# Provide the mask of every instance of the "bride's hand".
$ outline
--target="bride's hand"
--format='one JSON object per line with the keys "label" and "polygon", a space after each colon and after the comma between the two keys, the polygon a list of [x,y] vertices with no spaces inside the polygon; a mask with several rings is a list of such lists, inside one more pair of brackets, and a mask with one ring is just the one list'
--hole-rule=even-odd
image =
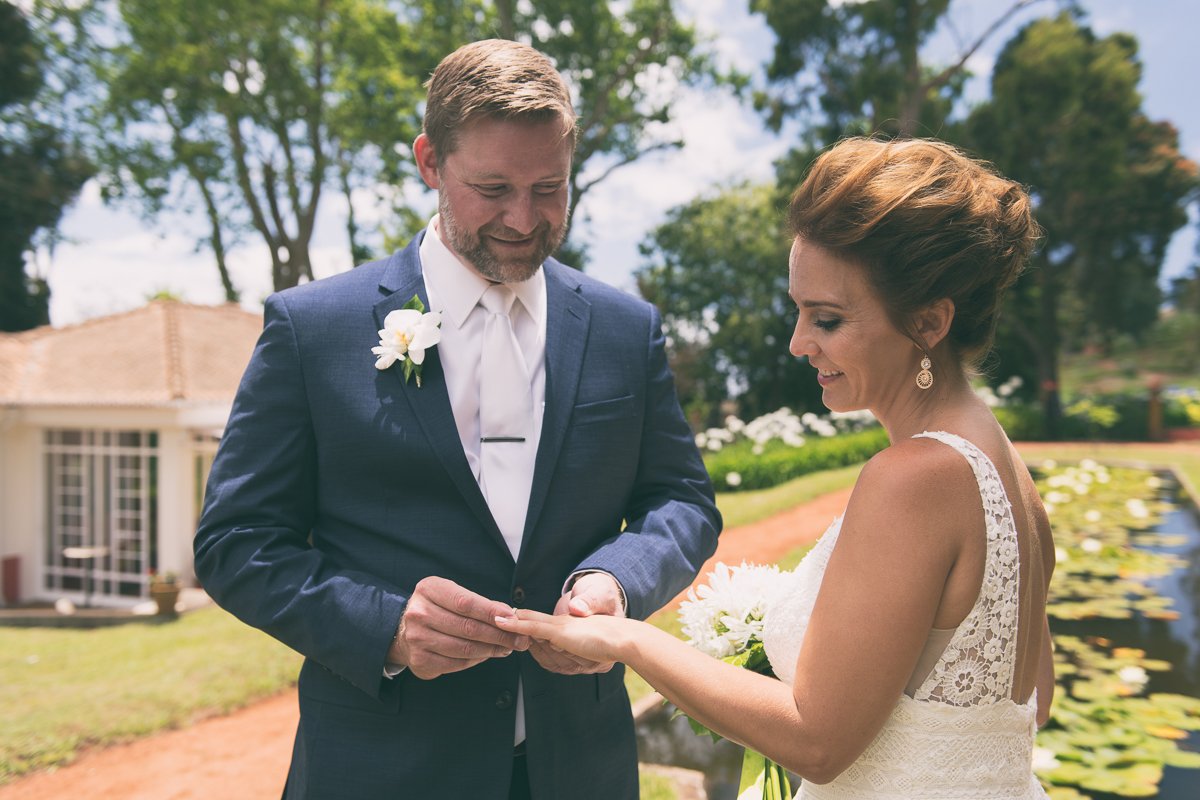
{"label": "bride's hand", "polygon": [[582,617],[566,615],[550,615],[526,609],[518,609],[515,617],[496,616],[495,622],[501,629],[547,642],[552,646],[583,658],[598,662],[621,661],[621,645],[626,640],[632,620],[606,615]]}

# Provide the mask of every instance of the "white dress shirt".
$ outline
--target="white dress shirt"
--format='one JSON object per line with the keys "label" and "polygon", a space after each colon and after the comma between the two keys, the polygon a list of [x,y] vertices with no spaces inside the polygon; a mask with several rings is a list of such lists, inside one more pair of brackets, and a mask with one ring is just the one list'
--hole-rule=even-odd
{"label": "white dress shirt", "polygon": [[[430,310],[442,312],[441,340],[438,345],[438,352],[454,417],[467,461],[477,482],[480,478],[480,364],[487,311],[478,302],[491,283],[461,262],[441,239],[439,219],[435,214],[418,249]],[[509,314],[519,346],[529,369],[534,415],[532,433],[524,445],[536,453],[539,444],[545,403],[546,282],[540,269],[527,281],[507,284],[516,297]],[[518,681],[514,743],[519,743],[525,739],[523,685]]]}
{"label": "white dress shirt", "polygon": [[[455,420],[467,460],[477,481],[480,473],[479,371],[484,327],[487,313],[478,302],[491,283],[461,262],[440,238],[439,220],[436,215],[431,221],[419,249],[420,261],[431,310],[442,312],[441,340],[437,347]],[[525,442],[535,453],[539,444],[545,405],[546,284],[541,269],[524,282],[506,284],[517,295],[510,314],[516,336],[530,373],[534,415],[531,441]]]}

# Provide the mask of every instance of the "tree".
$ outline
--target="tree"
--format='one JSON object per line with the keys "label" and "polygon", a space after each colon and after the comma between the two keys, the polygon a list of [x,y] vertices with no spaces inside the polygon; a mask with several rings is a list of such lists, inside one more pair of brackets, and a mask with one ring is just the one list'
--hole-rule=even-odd
{"label": "tree", "polygon": [[29,277],[26,259],[38,233],[56,227],[66,206],[73,200],[90,175],[92,169],[55,126],[38,115],[35,101],[43,85],[43,52],[24,14],[10,2],[0,0],[0,73],[6,77],[0,83],[0,331],[20,331],[48,323],[49,286],[43,279]]}
{"label": "tree", "polygon": [[[481,0],[473,6],[469,1],[447,12],[476,23],[464,25],[461,43],[490,35],[525,42],[551,57],[571,88],[578,118],[578,144],[571,170],[568,235],[556,256],[568,263],[584,269],[587,261],[586,247],[570,235],[584,197],[613,173],[653,153],[680,148],[684,142],[672,133],[673,109],[685,87],[704,85],[740,90],[746,83],[743,75],[719,67],[693,27],[677,18],[674,0],[635,0],[629,3],[583,3],[576,0],[540,0],[536,3],[520,3],[515,0]],[[393,243],[407,239],[424,221],[406,209],[398,209],[402,221]]]}
{"label": "tree", "polygon": [[1176,311],[1200,314],[1200,265],[1194,265],[1184,274],[1172,279],[1171,286],[1168,292],[1168,299]]}
{"label": "tree", "polygon": [[[360,185],[403,176],[417,123],[416,108],[433,49],[445,39],[433,28],[421,38],[382,0],[262,0],[252,3],[224,0],[196,3],[185,0],[96,0],[87,4],[47,3],[52,26],[70,20],[77,37],[68,50],[87,60],[95,103],[90,120],[104,197],[134,199],[150,217],[164,210],[201,209],[209,225],[209,240],[228,300],[238,297],[224,260],[230,244],[246,234],[257,234],[270,255],[274,288],[283,289],[313,275],[310,247],[324,191],[334,186],[349,195]],[[352,253],[362,254],[353,212],[347,216]]]}
{"label": "tree", "polygon": [[788,295],[788,256],[791,242],[784,229],[779,199],[771,185],[739,185],[673,209],[640,247],[649,262],[636,272],[641,295],[663,309],[673,368],[694,423],[711,424],[719,421],[721,402],[732,393],[737,397],[740,413],[749,418],[787,405],[803,408],[820,408],[820,390],[812,376],[787,350],[796,314]]}
{"label": "tree", "polygon": [[93,110],[87,116],[105,198],[132,201],[150,218],[166,211],[201,212],[209,227],[205,244],[212,250],[228,300],[238,297],[226,264],[226,252],[249,235],[267,246],[276,290],[313,277],[310,246],[325,193],[341,192],[352,262],[377,254],[377,239],[360,225],[356,210],[370,193],[385,206],[391,201],[403,228],[413,228],[417,217],[405,204],[404,184],[413,177],[409,147],[419,129],[422,84],[442,56],[464,43],[502,33],[529,42],[555,58],[576,88],[580,107],[581,144],[572,175],[572,211],[589,189],[618,167],[676,142],[659,130],[670,117],[671,88],[718,75],[703,56],[694,55],[695,33],[675,18],[671,0],[635,0],[615,11],[608,3],[545,2],[534,5],[502,0],[264,0],[260,2],[160,0],[43,0],[51,28],[75,35],[59,48],[63,57],[87,61]]}
{"label": "tree", "polygon": [[[682,87],[704,85],[741,87],[745,80],[735,73],[720,70],[698,40],[695,30],[676,17],[674,0],[634,0],[626,5],[606,2],[582,3],[577,0],[541,0],[535,3],[517,3],[512,0],[496,0],[499,35],[524,41],[550,56],[573,89],[578,115],[578,144],[570,181],[570,210],[573,220],[583,198],[616,170],[633,163],[654,152],[679,148],[684,143],[671,132],[672,110]],[[582,247],[572,242],[561,255],[571,263],[582,265],[586,260]]]}
{"label": "tree", "polygon": [[1017,284],[1004,318],[1014,341],[1023,341],[1027,362],[1036,366],[1048,436],[1057,436],[1060,413],[1058,357],[1063,350],[1092,340],[1107,346],[1114,332],[1142,333],[1155,321],[1161,297],[1157,282],[1169,238],[1187,219],[1184,204],[1197,185],[1197,165],[1180,155],[1177,132],[1169,123],[1150,121],[1142,112],[1137,86],[1141,76],[1136,39],[1120,33],[1100,39],[1068,13],[1028,24],[1002,50],[992,77],[992,99],[972,112],[965,127],[969,143],[1007,175],[1030,186],[1037,218],[1046,231],[1044,243],[1032,264],[1032,274]]}
{"label": "tree", "polygon": [[948,13],[951,0],[861,0],[857,2],[822,0],[749,0],[750,11],[761,13],[776,35],[776,45],[767,72],[770,87],[757,95],[756,104],[765,112],[769,125],[778,130],[787,117],[803,117],[811,143],[828,144],[845,135],[883,132],[911,136],[925,131],[937,135],[961,93],[968,59],[1006,22],[1022,10],[1043,0],[1015,0],[982,34],[964,48],[950,65],[932,66],[921,61],[921,51]]}

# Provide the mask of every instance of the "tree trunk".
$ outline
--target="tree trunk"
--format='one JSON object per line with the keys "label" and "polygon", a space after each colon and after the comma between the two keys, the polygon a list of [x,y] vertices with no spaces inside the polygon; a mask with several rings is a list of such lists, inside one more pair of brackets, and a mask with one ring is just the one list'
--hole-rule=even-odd
{"label": "tree trunk", "polygon": [[226,253],[223,242],[220,216],[213,198],[205,180],[193,173],[202,195],[205,205],[206,213],[211,227],[210,242],[216,262],[224,292],[226,302],[233,303],[239,302],[240,296],[231,279],[226,261]]}
{"label": "tree trunk", "polygon": [[1037,352],[1039,383],[1039,394],[1043,415],[1044,434],[1048,440],[1058,440],[1061,436],[1062,409],[1059,388],[1059,373],[1058,364],[1059,342],[1056,271],[1055,266],[1044,260],[1041,269],[1037,270],[1038,282],[1040,290],[1039,307],[1039,346]]}
{"label": "tree trunk", "polygon": [[516,36],[514,14],[514,4],[513,0],[496,0],[496,7],[498,15],[498,34],[500,38],[511,40],[515,40]]}
{"label": "tree trunk", "polygon": [[924,88],[921,76],[918,47],[919,49],[918,18],[920,13],[915,0],[909,0],[904,4],[903,19],[897,38],[901,51],[901,58],[905,67],[904,94],[899,105],[898,133],[903,137],[912,137],[917,131],[923,99]]}

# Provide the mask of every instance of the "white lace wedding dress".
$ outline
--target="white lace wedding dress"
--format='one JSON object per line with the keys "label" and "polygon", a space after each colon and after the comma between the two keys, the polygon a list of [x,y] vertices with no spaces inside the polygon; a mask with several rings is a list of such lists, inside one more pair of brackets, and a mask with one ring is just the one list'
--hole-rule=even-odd
{"label": "white lace wedding dress", "polygon": [[[985,510],[987,541],[985,574],[978,599],[969,614],[954,631],[934,632],[929,643],[941,652],[926,677],[916,676],[873,741],[851,766],[831,782],[822,786],[803,782],[797,796],[806,800],[850,799],[863,800],[975,800],[979,798],[1019,800],[1048,797],[1032,773],[1031,762],[1035,725],[1036,697],[1021,705],[1011,700],[1018,621],[1018,546],[1011,506],[994,465],[980,449],[960,437],[944,432],[927,432],[919,435],[941,441],[964,455],[975,473]],[[778,677],[790,685],[794,682],[796,661],[829,557],[837,542],[841,524],[839,516],[782,586],[768,616],[764,632],[765,649]]]}

